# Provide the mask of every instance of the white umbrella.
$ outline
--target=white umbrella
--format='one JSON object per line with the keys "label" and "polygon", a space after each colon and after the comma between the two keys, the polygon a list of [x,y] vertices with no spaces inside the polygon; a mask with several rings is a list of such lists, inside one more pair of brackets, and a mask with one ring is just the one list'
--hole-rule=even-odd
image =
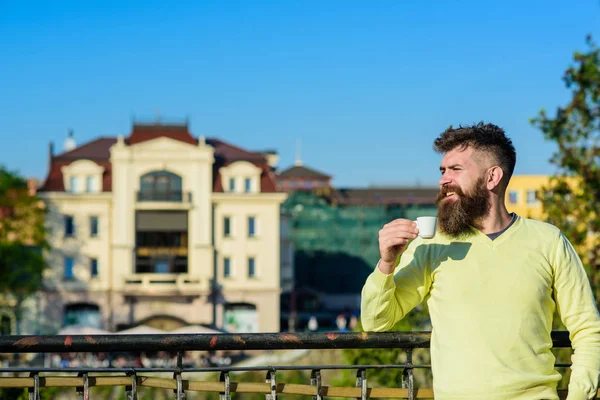
{"label": "white umbrella", "polygon": [[200,325],[187,325],[168,332],[174,334],[220,334],[224,332],[217,330],[213,329]]}
{"label": "white umbrella", "polygon": [[117,332],[115,333],[120,334],[164,334],[168,332],[162,330],[145,325],[139,325],[134,327]]}
{"label": "white umbrella", "polygon": [[57,335],[99,335],[112,334],[112,332],[97,328],[89,326],[83,325],[72,325],[65,327],[58,331]]}

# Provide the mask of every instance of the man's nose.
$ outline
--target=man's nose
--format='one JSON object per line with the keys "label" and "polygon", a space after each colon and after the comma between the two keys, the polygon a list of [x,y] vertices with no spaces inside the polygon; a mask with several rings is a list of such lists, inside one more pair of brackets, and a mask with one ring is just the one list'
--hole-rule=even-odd
{"label": "man's nose", "polygon": [[446,175],[445,174],[440,178],[439,183],[440,187],[442,187],[451,183],[451,179]]}

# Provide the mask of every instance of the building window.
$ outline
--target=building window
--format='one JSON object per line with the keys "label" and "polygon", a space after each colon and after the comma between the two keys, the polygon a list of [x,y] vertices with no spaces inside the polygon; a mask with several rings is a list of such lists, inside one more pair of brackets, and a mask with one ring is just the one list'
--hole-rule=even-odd
{"label": "building window", "polygon": [[86,192],[90,193],[92,192],[97,192],[96,177],[92,176],[87,176],[86,179]]}
{"label": "building window", "polygon": [[224,278],[232,277],[231,276],[231,261],[229,257],[225,257],[223,260],[223,274]]}
{"label": "building window", "polygon": [[256,224],[255,217],[249,217],[248,220],[248,236],[251,237],[255,237],[256,235]]}
{"label": "building window", "polygon": [[138,195],[138,201],[166,201],[179,202],[183,201],[182,182],[182,178],[178,175],[165,170],[155,171],[143,175],[140,179],[140,191]]}
{"label": "building window", "polygon": [[73,216],[67,215],[65,215],[64,220],[65,228],[64,226],[65,232],[65,236],[70,237],[75,236],[75,229],[74,220]]}
{"label": "building window", "polygon": [[74,278],[74,259],[71,257],[65,257],[64,260],[64,270],[63,279],[66,280],[73,280]]}
{"label": "building window", "polygon": [[248,276],[249,278],[253,278],[256,277],[256,265],[255,258],[253,257],[249,258],[248,259]]}
{"label": "building window", "polygon": [[90,221],[89,219],[90,227],[90,237],[97,237],[98,235],[98,216],[90,216]]}
{"label": "building window", "polygon": [[245,178],[245,193],[250,193],[251,191],[251,179],[249,178]]}
{"label": "building window", "polygon": [[98,276],[98,260],[95,258],[91,258],[90,261],[90,275],[93,279],[94,278]]}
{"label": "building window", "polygon": [[79,189],[79,180],[77,176],[71,176],[69,180],[69,191],[73,193],[77,192]]}
{"label": "building window", "polygon": [[517,204],[518,202],[518,195],[517,191],[510,191],[509,194],[509,203],[512,204]]}
{"label": "building window", "polygon": [[234,192],[235,190],[235,178],[230,178],[229,181],[229,190],[230,192]]}
{"label": "building window", "polygon": [[100,307],[95,304],[89,303],[71,303],[64,306],[64,326],[77,325],[84,325],[90,327],[102,329],[102,320],[100,311]]}
{"label": "building window", "polygon": [[528,190],[527,193],[527,204],[535,204],[537,201],[537,191],[535,190]]}
{"label": "building window", "polygon": [[224,217],[223,223],[224,225],[224,237],[230,237],[231,235],[231,221],[230,217]]}

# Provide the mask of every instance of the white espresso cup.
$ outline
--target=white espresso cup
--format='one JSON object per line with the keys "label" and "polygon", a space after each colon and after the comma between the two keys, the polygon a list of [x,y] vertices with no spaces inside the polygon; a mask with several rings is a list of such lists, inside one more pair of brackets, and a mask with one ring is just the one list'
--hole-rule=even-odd
{"label": "white espresso cup", "polygon": [[437,217],[431,216],[423,216],[416,219],[417,227],[419,231],[418,235],[423,238],[428,239],[432,238],[435,236],[437,224]]}

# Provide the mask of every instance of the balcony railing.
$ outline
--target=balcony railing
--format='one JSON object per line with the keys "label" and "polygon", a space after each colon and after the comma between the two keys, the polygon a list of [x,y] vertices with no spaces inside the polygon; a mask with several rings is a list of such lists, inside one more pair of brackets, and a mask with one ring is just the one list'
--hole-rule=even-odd
{"label": "balcony railing", "polygon": [[184,293],[191,291],[196,291],[202,288],[201,283],[199,279],[188,274],[170,274],[148,273],[139,273],[137,274],[125,276],[125,290],[133,292],[142,292],[146,293],[150,291],[157,293],[176,290],[179,292]]}
{"label": "balcony railing", "polygon": [[180,256],[184,257],[188,255],[188,247],[154,247],[138,246],[136,249],[137,256],[149,257],[150,256],[167,256],[165,255],[174,256]]}
{"label": "balcony railing", "polygon": [[182,202],[191,203],[191,192],[175,191],[138,191],[137,194],[137,202]]}
{"label": "balcony railing", "polygon": [[[38,399],[42,390],[49,387],[72,387],[81,399],[90,399],[90,388],[100,386],[125,387],[127,399],[136,399],[141,388],[159,388],[172,390],[175,399],[184,400],[189,392],[219,393],[221,399],[231,399],[232,393],[248,393],[263,394],[267,400],[276,400],[278,394],[311,396],[317,400],[327,397],[368,398],[391,398],[412,399],[433,398],[432,388],[415,388],[414,369],[430,367],[413,363],[413,349],[429,348],[430,332],[343,333],[331,332],[326,333],[194,334],[160,335],[20,336],[0,336],[0,353],[66,353],[89,352],[149,352],[164,351],[177,353],[177,366],[166,368],[0,368],[0,388],[27,388],[31,399]],[[405,349],[407,362],[390,365],[280,365],[276,366],[189,368],[183,366],[183,352],[188,351],[326,349]],[[370,371],[392,368],[402,370],[402,384],[395,388],[392,381],[388,387],[371,387],[369,379]],[[324,381],[321,373],[327,370],[351,370],[356,372],[356,386],[333,386]],[[292,384],[281,381],[278,372],[301,370],[310,371],[310,381],[305,384]],[[265,373],[266,379],[261,382],[234,382],[233,372],[260,371]],[[570,347],[568,332],[557,331],[552,334],[554,348]],[[218,380],[199,380],[183,376],[198,372],[210,372],[220,374]],[[167,373],[173,378],[155,377],[152,373]],[[561,388],[559,395],[561,399],[566,398],[567,391]],[[568,364],[557,364],[557,367],[568,367]]]}

